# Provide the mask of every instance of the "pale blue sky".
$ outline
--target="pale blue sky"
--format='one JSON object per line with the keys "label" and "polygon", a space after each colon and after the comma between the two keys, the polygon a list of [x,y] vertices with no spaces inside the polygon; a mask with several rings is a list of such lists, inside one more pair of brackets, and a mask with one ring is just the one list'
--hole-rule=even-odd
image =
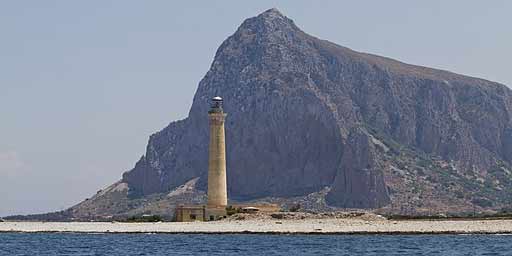
{"label": "pale blue sky", "polygon": [[512,1],[272,1],[108,1],[104,0],[88,1],[0,1],[0,215],[33,213],[63,209],[90,196],[100,189],[118,180],[123,172],[131,168],[144,152],[148,136],[174,120],[186,117],[197,85],[208,69],[217,48],[225,38],[232,34],[243,20],[275,6],[306,32],[356,50],[378,54],[414,64],[429,66],[512,85],[511,59],[512,55]]}

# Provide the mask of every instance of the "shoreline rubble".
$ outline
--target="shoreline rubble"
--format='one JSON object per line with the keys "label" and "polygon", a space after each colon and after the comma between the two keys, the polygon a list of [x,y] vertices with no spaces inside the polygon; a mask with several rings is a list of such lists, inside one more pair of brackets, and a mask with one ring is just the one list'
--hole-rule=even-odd
{"label": "shoreline rubble", "polygon": [[405,220],[401,221],[383,220],[337,219],[267,220],[232,220],[231,219],[212,222],[168,222],[146,223],[98,222],[12,222],[8,221],[0,223],[0,232],[41,233],[117,233],[121,234],[132,233],[156,233],[179,234],[282,234],[308,235],[312,234],[321,235],[359,235],[380,234],[384,235],[457,234],[512,234],[512,220]]}

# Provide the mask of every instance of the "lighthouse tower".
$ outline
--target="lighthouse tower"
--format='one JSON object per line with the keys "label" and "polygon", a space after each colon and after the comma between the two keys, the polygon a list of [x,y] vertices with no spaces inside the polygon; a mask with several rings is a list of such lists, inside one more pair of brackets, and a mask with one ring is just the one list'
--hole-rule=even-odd
{"label": "lighthouse tower", "polygon": [[212,99],[211,107],[208,113],[209,117],[210,140],[209,141],[209,157],[208,180],[208,196],[206,208],[206,218],[210,220],[215,220],[226,215],[227,197],[226,170],[225,136],[224,126],[226,114],[223,110],[223,102],[222,98],[217,96]]}
{"label": "lighthouse tower", "polygon": [[[188,221],[212,221],[227,217],[228,200],[227,195],[226,162],[225,137],[225,131],[224,127],[226,115],[223,110],[223,100],[219,97],[214,97],[211,102],[211,106],[208,112],[209,122],[209,130],[210,134],[209,143],[208,182],[207,201],[207,205],[177,205],[175,215],[177,221],[181,222]],[[273,204],[261,204],[257,205],[251,204],[238,204],[234,205],[229,205],[229,208],[240,210],[243,212],[275,212],[280,211],[279,205]]]}

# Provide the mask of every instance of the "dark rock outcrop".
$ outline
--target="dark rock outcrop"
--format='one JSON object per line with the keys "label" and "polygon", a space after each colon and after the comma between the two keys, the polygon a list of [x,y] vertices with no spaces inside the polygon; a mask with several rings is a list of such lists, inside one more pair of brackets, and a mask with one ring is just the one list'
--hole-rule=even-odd
{"label": "dark rock outcrop", "polygon": [[376,147],[372,141],[373,137],[357,127],[349,136],[346,142],[347,149],[344,154],[341,161],[341,166],[332,185],[332,189],[326,198],[328,202],[334,205],[347,206],[357,208],[375,208],[387,205],[390,201],[384,180],[383,167],[376,152]]}
{"label": "dark rock outcrop", "polygon": [[[129,196],[134,198],[167,192],[199,176],[198,189],[206,189],[208,132],[207,113],[209,100],[218,94],[225,99],[227,146],[227,161],[229,197],[244,200],[265,197],[288,197],[305,195],[331,187],[326,200],[332,205],[342,207],[375,208],[387,205],[397,197],[392,194],[400,190],[387,182],[404,176],[395,176],[392,166],[401,162],[402,150],[407,149],[409,162],[424,157],[452,165],[457,171],[452,174],[476,179],[491,180],[487,173],[499,164],[507,171],[512,160],[512,91],[501,84],[439,70],[410,65],[386,58],[354,51],[305,34],[290,20],[273,8],[246,21],[220,46],[210,69],[199,85],[188,118],[173,123],[150,138],[145,155],[137,163],[134,169],[125,173],[122,180],[129,185]],[[463,184],[458,187],[457,178],[454,185],[464,193],[460,200],[468,201],[479,191]],[[404,166],[401,175],[432,170],[436,164],[428,164],[423,167]],[[442,171],[432,171],[429,186],[434,187],[436,178]],[[501,191],[512,197],[511,187],[503,187]],[[419,187],[415,193],[430,191],[428,187]],[[387,147],[385,153],[380,147]],[[501,197],[491,198],[499,201]]]}

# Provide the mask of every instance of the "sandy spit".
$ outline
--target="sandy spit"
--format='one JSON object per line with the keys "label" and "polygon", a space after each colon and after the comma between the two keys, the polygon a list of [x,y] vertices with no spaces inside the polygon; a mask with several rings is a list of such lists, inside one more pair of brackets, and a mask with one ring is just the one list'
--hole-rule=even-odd
{"label": "sandy spit", "polygon": [[61,232],[106,233],[195,233],[208,234],[231,233],[278,234],[512,234],[512,220],[452,221],[390,221],[386,220],[372,221],[333,219],[309,219],[305,220],[254,220],[232,221],[204,222],[180,223],[173,222],[153,223],[127,223],[105,222],[0,222],[0,232]]}

